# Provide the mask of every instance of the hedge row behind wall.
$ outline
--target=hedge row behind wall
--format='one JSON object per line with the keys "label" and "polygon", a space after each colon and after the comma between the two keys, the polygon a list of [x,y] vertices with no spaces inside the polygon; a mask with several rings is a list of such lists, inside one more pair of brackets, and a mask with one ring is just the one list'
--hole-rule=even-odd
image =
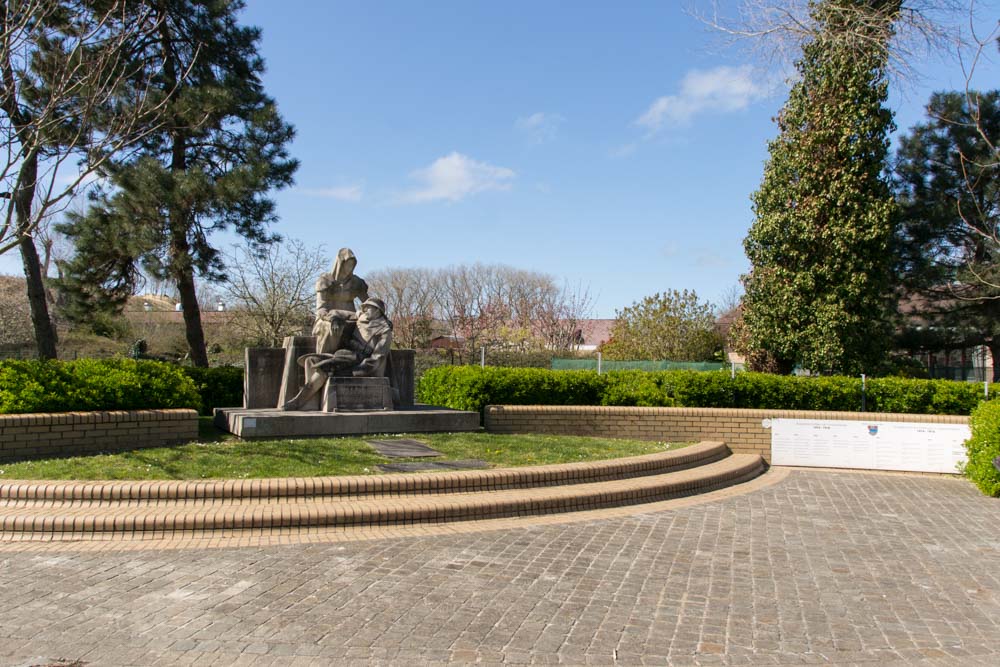
{"label": "hedge row behind wall", "polygon": [[204,414],[211,414],[214,407],[231,407],[243,405],[243,369],[232,367],[196,368],[161,362],[120,358],[116,359],[84,359],[73,361],[0,361],[0,414],[41,413],[186,408],[198,409]]}
{"label": "hedge row behind wall", "polygon": [[5,414],[188,408],[199,409],[201,398],[193,381],[176,365],[153,361],[143,361],[121,358],[117,359],[84,359],[66,362],[29,360],[0,362],[0,412]]}
{"label": "hedge row behind wall", "polygon": [[[836,377],[799,377],[740,372],[734,379],[726,372],[666,371],[653,372],[619,371],[599,375],[592,371],[558,371],[465,366],[432,368],[419,380],[418,395],[421,402],[457,409],[481,411],[486,405],[579,405],[697,407],[844,411],[862,411],[862,384],[860,378]],[[866,412],[968,415],[984,398],[983,385],[945,380],[921,380],[894,378],[869,379],[864,394]],[[995,393],[991,385],[990,398]]]}

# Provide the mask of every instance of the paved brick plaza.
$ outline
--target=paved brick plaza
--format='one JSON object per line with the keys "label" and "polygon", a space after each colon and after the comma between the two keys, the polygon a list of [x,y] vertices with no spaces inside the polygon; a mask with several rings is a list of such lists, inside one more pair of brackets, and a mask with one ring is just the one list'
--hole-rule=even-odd
{"label": "paved brick plaza", "polygon": [[0,665],[34,664],[32,658],[79,658],[89,665],[218,664],[415,664],[444,662],[610,664],[1000,664],[1000,501],[983,497],[966,481],[931,477],[775,469],[768,475],[777,482],[719,495],[705,503],[682,502],[626,515],[563,523],[539,520],[522,527],[365,540],[248,547],[136,550],[124,545],[1,545],[0,559]]}

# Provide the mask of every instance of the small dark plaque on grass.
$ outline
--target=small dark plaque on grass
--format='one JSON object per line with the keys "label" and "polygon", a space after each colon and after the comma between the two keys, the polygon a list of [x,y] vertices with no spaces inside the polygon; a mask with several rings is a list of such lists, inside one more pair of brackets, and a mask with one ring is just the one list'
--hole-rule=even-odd
{"label": "small dark plaque on grass", "polygon": [[377,467],[384,472],[411,472],[426,471],[449,470],[480,469],[488,467],[488,463],[482,460],[457,460],[453,461],[435,461],[405,462],[385,464],[379,464]]}
{"label": "small dark plaque on grass", "polygon": [[429,447],[426,443],[412,439],[396,439],[392,440],[371,440],[367,441],[378,453],[389,458],[405,458],[428,457],[442,456],[442,453]]}

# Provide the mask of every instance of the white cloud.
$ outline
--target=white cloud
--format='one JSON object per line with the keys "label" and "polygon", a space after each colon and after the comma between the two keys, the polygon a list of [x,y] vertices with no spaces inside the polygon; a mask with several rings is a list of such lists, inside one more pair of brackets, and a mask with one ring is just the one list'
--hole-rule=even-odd
{"label": "white cloud", "polygon": [[490,190],[509,190],[511,181],[517,176],[513,170],[477,161],[457,152],[453,152],[448,155],[437,159],[427,167],[416,170],[410,174],[411,178],[419,182],[420,186],[402,195],[402,202],[418,203],[442,200],[459,201],[470,195]]}
{"label": "white cloud", "polygon": [[679,94],[659,97],[635,122],[655,133],[666,124],[687,125],[696,114],[704,112],[725,113],[744,109],[752,102],[767,95],[768,87],[754,80],[750,64],[737,67],[722,66],[709,70],[691,70],[683,77]]}
{"label": "white cloud", "polygon": [[360,202],[363,197],[363,186],[358,184],[323,188],[298,188],[297,191],[307,195],[333,199],[346,202]]}
{"label": "white cloud", "polygon": [[562,115],[555,113],[536,112],[528,116],[518,118],[514,126],[526,135],[535,143],[542,143],[554,139],[557,133],[559,128],[565,119]]}

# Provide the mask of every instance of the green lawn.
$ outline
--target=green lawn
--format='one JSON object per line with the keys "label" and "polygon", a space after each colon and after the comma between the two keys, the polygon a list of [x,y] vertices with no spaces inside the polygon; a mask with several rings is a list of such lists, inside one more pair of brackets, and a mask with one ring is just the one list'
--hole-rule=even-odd
{"label": "green lawn", "polygon": [[[565,436],[531,435],[502,435],[482,433],[451,433],[376,435],[360,437],[244,441],[220,433],[203,419],[199,442],[179,446],[133,450],[122,453],[0,464],[0,479],[70,479],[89,480],[246,478],[378,474],[377,464],[390,462],[366,444],[365,439],[415,438],[444,453],[445,460],[482,459],[494,467],[537,465],[633,456],[679,448],[687,444]],[[417,459],[393,459],[394,462]]]}

